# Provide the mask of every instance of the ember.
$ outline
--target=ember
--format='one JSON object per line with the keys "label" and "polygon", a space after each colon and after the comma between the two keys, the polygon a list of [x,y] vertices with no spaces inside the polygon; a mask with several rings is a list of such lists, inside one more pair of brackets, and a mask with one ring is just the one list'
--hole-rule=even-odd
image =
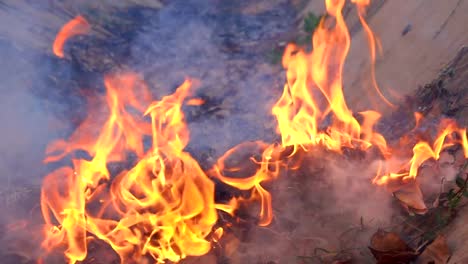
{"label": "ember", "polygon": [[[443,120],[437,135],[431,140],[422,140],[414,143],[412,157],[396,156],[408,147],[403,139],[398,144],[389,144],[383,135],[374,128],[382,114],[372,110],[355,113],[348,107],[343,91],[343,68],[351,43],[350,35],[342,13],[346,0],[326,0],[327,16],[323,17],[312,37],[313,50],[309,52],[294,44],[287,45],[281,62],[287,74],[283,93],[270,111],[276,119],[281,142],[247,142],[234,147],[223,155],[210,170],[203,170],[199,164],[186,150],[190,135],[182,109],[183,105],[202,106],[205,100],[195,97],[196,81],[188,79],[180,85],[174,93],[157,100],[151,98],[150,88],[136,72],[118,71],[105,76],[106,97],[90,99],[89,116],[68,139],[55,141],[48,146],[45,162],[50,163],[72,156],[72,165],[59,168],[44,178],[41,196],[41,208],[45,222],[43,248],[50,252],[61,250],[70,264],[87,259],[89,242],[96,238],[109,245],[119,256],[123,264],[149,257],[156,263],[178,262],[190,256],[202,256],[210,252],[213,245],[223,240],[225,226],[219,226],[221,213],[230,214],[233,223],[241,221],[238,212],[244,207],[258,207],[256,225],[269,226],[275,218],[272,204],[276,193],[270,193],[266,185],[282,176],[282,172],[303,166],[301,155],[318,148],[343,156],[349,149],[365,153],[378,152],[374,161],[379,164],[374,178],[367,179],[378,188],[384,187],[404,204],[422,214],[426,212],[424,202],[411,204],[417,195],[417,202],[423,199],[418,180],[418,170],[426,161],[439,159],[443,151],[456,145],[463,149],[464,159],[468,158],[468,143],[466,129],[460,127],[452,120]],[[54,55],[64,58],[63,45],[70,37],[90,32],[90,25],[83,17],[79,16],[66,24],[58,34],[53,45]],[[351,0],[357,7],[359,19],[367,35],[373,67],[379,44],[364,18],[365,10],[371,1]],[[232,197],[229,202],[222,203],[215,200],[215,185],[213,179],[251,195]],[[256,148],[262,155],[242,161],[242,165],[231,165],[229,159],[239,151],[247,148]],[[380,91],[372,69],[372,81],[381,101],[394,108]],[[111,163],[128,164],[115,175],[108,170]],[[98,108],[106,104],[106,120],[99,119],[102,114]],[[80,158],[76,151],[85,151],[90,158]],[[417,126],[423,117],[415,113]],[[129,162],[131,154],[136,157],[134,162]],[[404,251],[410,251],[405,244]],[[411,250],[411,258],[416,257]]]}

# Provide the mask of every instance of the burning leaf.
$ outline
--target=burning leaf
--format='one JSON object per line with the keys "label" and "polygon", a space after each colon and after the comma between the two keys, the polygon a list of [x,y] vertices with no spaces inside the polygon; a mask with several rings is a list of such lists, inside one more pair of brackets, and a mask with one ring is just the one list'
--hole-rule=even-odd
{"label": "burning leaf", "polygon": [[418,254],[403,241],[396,233],[383,231],[384,230],[378,230],[371,238],[371,243],[369,249],[376,259],[378,264],[394,264],[398,263],[403,264],[409,263],[416,258]]}
{"label": "burning leaf", "polygon": [[448,247],[446,238],[444,236],[440,235],[429,245],[426,248],[423,252],[419,257],[416,263],[419,264],[443,264],[447,263],[451,255],[450,250]]}
{"label": "burning leaf", "polygon": [[398,190],[393,193],[396,198],[410,211],[419,214],[425,214],[428,210],[425,203],[424,204],[423,196],[418,184],[414,181],[411,182],[404,185]]}

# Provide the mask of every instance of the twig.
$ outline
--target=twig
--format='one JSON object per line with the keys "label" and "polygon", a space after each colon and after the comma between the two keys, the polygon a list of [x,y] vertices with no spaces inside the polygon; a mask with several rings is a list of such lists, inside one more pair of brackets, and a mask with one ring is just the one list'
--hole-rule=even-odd
{"label": "twig", "polygon": [[330,251],[324,248],[317,247],[315,248],[314,249],[314,255],[318,255],[318,252],[321,251],[326,253],[327,254],[335,254],[338,252]]}
{"label": "twig", "polygon": [[296,258],[306,260],[317,260],[321,263],[323,263],[322,259],[320,257],[316,256],[296,256]]}
{"label": "twig", "polygon": [[[410,240],[409,239],[408,244],[410,244],[414,242],[419,238],[420,238],[426,234],[433,232],[434,232],[445,226],[445,224],[440,224],[438,225],[437,225],[433,228],[429,230],[425,231],[418,235],[417,235]],[[428,241],[425,242],[421,244],[424,244]]]}
{"label": "twig", "polygon": [[[466,175],[464,181],[462,185],[457,192],[454,193],[452,197],[449,197],[449,207],[450,209],[454,209],[458,204],[463,195],[467,190],[468,186],[468,175]],[[457,175],[455,179],[456,179],[460,178],[468,166],[468,161],[467,159],[461,169]]]}
{"label": "twig", "polygon": [[455,13],[457,9],[460,5],[463,0],[459,0],[448,16],[445,20],[441,26],[434,35],[433,38],[434,39],[438,37],[440,33],[444,30],[450,19]]}
{"label": "twig", "polygon": [[405,224],[410,227],[417,231],[418,231],[422,233],[426,232],[425,231],[421,229],[417,226],[411,223],[406,219],[403,219],[403,224]]}

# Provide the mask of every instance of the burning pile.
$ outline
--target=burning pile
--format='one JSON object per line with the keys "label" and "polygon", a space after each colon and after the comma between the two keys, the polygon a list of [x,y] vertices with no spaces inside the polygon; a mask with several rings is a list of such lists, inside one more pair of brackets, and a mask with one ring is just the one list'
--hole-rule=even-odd
{"label": "burning pile", "polygon": [[[272,113],[277,119],[281,143],[248,142],[235,147],[224,154],[210,171],[203,171],[195,159],[184,150],[189,140],[189,132],[181,109],[184,104],[195,105],[203,104],[202,100],[191,95],[196,81],[186,80],[174,93],[152,102],[149,89],[139,75],[129,71],[113,73],[105,77],[106,98],[90,98],[89,116],[68,139],[54,142],[48,147],[46,162],[57,162],[71,155],[71,163],[52,172],[44,180],[41,198],[41,206],[46,225],[43,247],[48,250],[62,248],[70,264],[86,259],[88,243],[96,239],[105,241],[120,257],[123,264],[149,256],[159,264],[168,261],[177,262],[188,256],[202,256],[210,251],[212,241],[217,241],[223,234],[222,227],[216,228],[219,209],[234,216],[240,205],[258,202],[260,206],[258,225],[267,226],[273,220],[272,196],[262,184],[277,178],[282,170],[293,169],[290,161],[296,159],[294,167],[300,166],[297,155],[319,146],[339,154],[348,149],[356,149],[367,152],[372,149],[380,153],[379,166],[374,179],[370,179],[377,187],[384,186],[392,193],[406,186],[414,186],[418,190],[417,170],[426,160],[439,159],[442,150],[454,145],[461,145],[468,159],[468,144],[466,130],[458,127],[454,121],[444,119],[437,137],[432,141],[419,141],[414,145],[412,157],[394,156],[408,147],[403,139],[392,147],[374,128],[381,115],[376,111],[353,113],[346,104],[343,92],[342,71],[351,40],[342,12],[345,0],[326,0],[327,16],[323,18],[312,39],[313,51],[308,53],[294,44],[287,45],[283,58],[283,65],[287,72],[287,79],[282,96],[273,107]],[[262,150],[261,160],[254,160],[255,168],[248,174],[233,176],[245,172],[242,168],[228,166],[226,161],[238,150],[252,145]],[[53,49],[57,56],[64,57],[63,46],[68,37],[78,34],[84,34],[91,29],[84,17],[77,17],[64,26],[57,37]],[[227,204],[216,203],[214,182],[210,176],[240,190],[252,192],[249,198],[234,198]],[[369,40],[372,61],[375,60],[376,40],[363,17],[369,1],[353,0],[357,7],[360,20]],[[112,174],[110,168],[114,163],[125,164],[127,169]],[[104,114],[99,110],[101,105],[107,105],[106,120],[98,119]],[[393,107],[380,93],[372,72],[375,87],[382,100]],[[426,209],[407,204],[421,213]],[[79,156],[79,151],[87,153]]]}

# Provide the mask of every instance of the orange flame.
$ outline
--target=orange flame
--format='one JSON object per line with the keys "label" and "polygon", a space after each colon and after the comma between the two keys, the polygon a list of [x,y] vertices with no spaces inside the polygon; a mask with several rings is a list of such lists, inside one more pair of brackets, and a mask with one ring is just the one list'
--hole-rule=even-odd
{"label": "orange flame", "polygon": [[[418,142],[413,148],[413,155],[410,161],[406,163],[403,167],[398,168],[398,171],[406,171],[402,173],[394,173],[390,172],[373,180],[375,184],[382,185],[387,184],[390,180],[401,179],[405,181],[414,180],[417,176],[419,167],[425,162],[430,159],[438,160],[442,151],[448,147],[458,144],[462,147],[465,158],[468,158],[468,142],[466,129],[459,128],[457,124],[452,120],[444,119],[440,125],[441,128],[436,138],[431,145],[430,143],[423,141]],[[417,122],[419,122],[420,115],[417,115]]]}
{"label": "orange flame", "polygon": [[[343,94],[342,77],[343,66],[350,46],[350,36],[341,11],[346,0],[338,1],[326,1],[327,14],[334,19],[335,25],[329,26],[326,19],[322,19],[313,36],[313,51],[308,53],[291,44],[287,46],[283,59],[283,65],[287,70],[287,82],[282,96],[271,110],[278,120],[278,129],[282,137],[282,145],[307,148],[304,146],[323,145],[332,150],[340,151],[342,146],[354,147],[356,144],[365,149],[373,144],[377,144],[386,149],[386,143],[383,137],[373,131],[373,124],[378,121],[379,114],[368,112],[362,116],[367,119],[365,127],[360,125],[347,105]],[[329,117],[333,118],[329,127],[324,131],[319,130],[319,125]],[[318,102],[323,97],[328,104],[322,107]]]}
{"label": "orange flame", "polygon": [[[233,209],[238,208],[238,203],[247,202],[260,201],[260,209],[258,223],[261,226],[269,225],[273,219],[271,195],[261,184],[275,179],[279,174],[280,162],[278,158],[274,157],[278,152],[274,145],[269,146],[262,142],[246,142],[235,147],[226,152],[218,161],[213,170],[215,176],[223,182],[240,190],[251,190],[251,197],[247,199],[243,198],[235,198],[231,201],[229,206],[227,205],[218,206],[218,209],[223,210],[233,215]],[[249,168],[235,167],[230,167],[228,163],[228,159],[233,156],[238,151],[251,148],[262,148],[262,161],[257,161],[252,158],[251,169],[250,177],[248,172]],[[225,172],[236,174],[243,177],[226,176]],[[244,161],[244,166],[246,165]]]}
{"label": "orange flame", "polygon": [[186,104],[192,106],[199,106],[204,104],[205,102],[206,101],[200,98],[193,98],[188,100],[187,100]]}
{"label": "orange flame", "polygon": [[63,49],[65,42],[70,38],[77,35],[86,34],[90,31],[90,25],[84,17],[80,16],[77,16],[71,20],[64,25],[61,29],[57,35],[53,44],[53,53],[60,58],[64,58],[64,54]]}
{"label": "orange flame", "polygon": [[[152,256],[159,264],[167,260],[176,262],[190,255],[203,255],[211,249],[211,242],[206,239],[217,220],[214,198],[214,185],[191,156],[183,150],[188,142],[189,136],[181,106],[190,91],[191,81],[186,81],[172,94],[150,104],[145,110],[143,102],[138,101],[136,97],[137,87],[148,96],[147,88],[132,72],[119,75],[107,76],[105,80],[107,91],[106,101],[110,112],[96,140],[86,134],[91,124],[96,125],[97,115],[90,115],[88,120],[73,134],[69,141],[59,141],[52,145],[54,151],[61,150],[59,155],[49,157],[46,161],[55,161],[76,150],[85,150],[92,156],[91,160],[74,158],[72,167],[65,166],[49,174],[44,181],[41,200],[42,211],[47,224],[46,237],[43,246],[49,250],[63,243],[67,247],[65,254],[71,264],[86,258],[88,236],[96,237],[108,243],[120,256],[123,263],[140,258],[144,255]],[[114,179],[108,169],[109,161],[125,161],[127,151],[135,152],[139,160],[131,169],[122,171]],[[138,111],[144,110],[144,115],[152,118],[150,127],[140,118],[136,118],[129,112],[129,106]],[[143,140],[145,136],[152,136],[152,148],[144,152]]]}
{"label": "orange flame", "polygon": [[[384,159],[389,159],[396,151],[387,145],[385,137],[373,129],[381,115],[374,111],[365,111],[358,114],[362,117],[361,123],[348,107],[343,94],[342,73],[343,67],[350,45],[350,36],[341,12],[346,0],[325,0],[328,16],[321,21],[312,38],[312,51],[308,53],[292,44],[288,45],[283,56],[283,65],[287,72],[287,80],[281,97],[271,110],[278,122],[278,131],[281,136],[283,147],[293,147],[295,151],[291,155],[295,154],[298,148],[306,149],[319,145],[331,150],[340,152],[343,147],[359,148],[365,150],[373,146],[379,149]],[[432,145],[424,141],[414,144],[413,155],[403,166],[395,166],[389,162],[384,169],[381,163],[378,169],[377,175],[373,182],[379,185],[386,185],[391,180],[397,180],[403,184],[416,178],[419,167],[429,159],[438,159],[442,150],[454,144],[461,145],[466,156],[468,148],[465,129],[461,129],[452,121],[444,121],[441,125],[441,129]],[[372,82],[381,99],[390,106],[395,107],[381,93],[375,78],[375,58],[376,48],[379,44],[364,17],[366,7],[370,4],[370,0],[352,0],[357,6],[360,21],[367,35],[370,48]],[[420,124],[422,117],[420,113],[415,113],[416,127]],[[328,123],[326,128],[321,129],[324,123]],[[325,100],[326,104],[320,103]]]}
{"label": "orange flame", "polygon": [[369,49],[371,58],[371,77],[372,83],[377,93],[382,100],[388,105],[393,108],[397,107],[389,101],[385,97],[382,93],[377,83],[375,75],[376,46],[380,43],[376,41],[376,38],[370,27],[364,18],[366,12],[366,8],[370,5],[370,0],[352,0],[351,2],[356,3],[358,10],[358,16],[361,23],[366,33],[369,45]]}

